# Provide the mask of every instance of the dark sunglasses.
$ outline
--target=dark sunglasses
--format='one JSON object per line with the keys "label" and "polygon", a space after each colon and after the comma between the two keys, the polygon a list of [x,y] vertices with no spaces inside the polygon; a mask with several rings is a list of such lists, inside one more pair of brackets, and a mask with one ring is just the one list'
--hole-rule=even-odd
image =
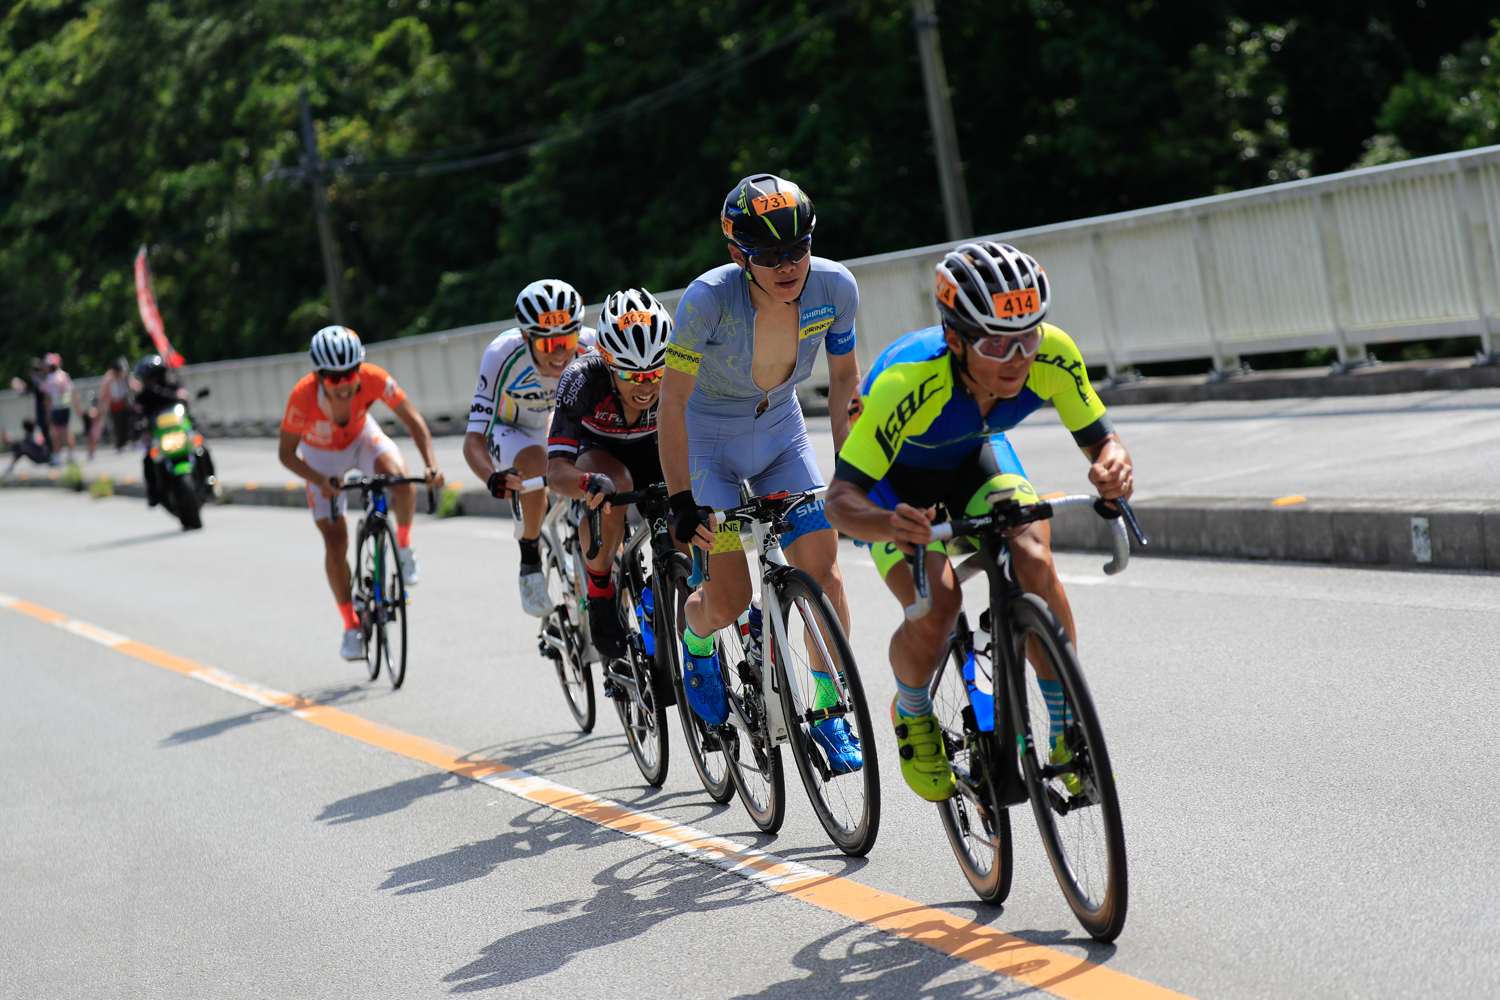
{"label": "dark sunglasses", "polygon": [[798,263],[810,253],[811,235],[796,243],[782,247],[752,251],[744,246],[739,247],[751,263],[764,268],[774,268],[780,265],[783,257],[794,264]]}
{"label": "dark sunglasses", "polygon": [[330,384],[337,385],[356,379],[359,375],[358,367],[338,372],[320,371],[319,375],[322,380]]}

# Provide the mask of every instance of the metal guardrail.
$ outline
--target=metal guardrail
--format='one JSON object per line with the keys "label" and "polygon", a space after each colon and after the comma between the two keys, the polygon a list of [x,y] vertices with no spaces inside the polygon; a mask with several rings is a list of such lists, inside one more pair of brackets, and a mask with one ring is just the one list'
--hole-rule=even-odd
{"label": "metal guardrail", "polygon": [[[1075,337],[1090,364],[1105,366],[1112,375],[1136,363],[1203,358],[1219,370],[1231,369],[1242,354],[1333,346],[1342,362],[1362,358],[1367,344],[1477,334],[1486,355],[1494,351],[1493,333],[1500,323],[1500,145],[986,237],[1013,243],[1039,258],[1054,283],[1051,320]],[[486,343],[512,323],[506,320],[367,345],[368,360],[390,370],[438,431],[463,429],[479,362]],[[857,353],[864,370],[895,337],[937,322],[931,291],[933,267],[951,245],[946,243],[847,261],[860,284]],[[309,368],[301,353],[188,366],[181,373],[190,389],[213,388],[198,409],[203,424],[254,434],[279,422],[289,390]],[[0,425],[14,431],[30,412],[29,400],[7,390],[0,394]],[[682,289],[657,294],[673,310]],[[812,380],[827,383],[821,356]],[[97,378],[77,381],[84,392],[97,387]]]}

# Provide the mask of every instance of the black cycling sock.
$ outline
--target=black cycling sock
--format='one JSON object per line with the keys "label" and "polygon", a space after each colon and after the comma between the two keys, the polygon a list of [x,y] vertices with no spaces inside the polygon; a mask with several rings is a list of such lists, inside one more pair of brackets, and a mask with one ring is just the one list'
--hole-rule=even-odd
{"label": "black cycling sock", "polygon": [[531,539],[521,538],[519,542],[521,558],[521,564],[528,566],[534,566],[539,565],[541,561],[539,547],[539,539]]}

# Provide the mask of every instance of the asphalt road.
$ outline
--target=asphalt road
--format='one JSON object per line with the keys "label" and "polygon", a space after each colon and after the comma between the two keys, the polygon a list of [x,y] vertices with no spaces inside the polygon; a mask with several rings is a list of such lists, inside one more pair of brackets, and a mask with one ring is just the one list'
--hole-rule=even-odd
{"label": "asphalt road", "polygon": [[[317,534],[302,511],[245,507],[209,508],[204,531],[186,534],[138,500],[98,500],[51,490],[0,493],[0,592],[404,732],[521,766],[530,772],[750,844],[1197,998],[1492,996],[1500,989],[1497,840],[1483,783],[1496,769],[1498,580],[1493,576],[1154,559],[1106,581],[1094,556],[1059,557],[1081,627],[1080,649],[1106,724],[1124,806],[1131,867],[1131,918],[1114,948],[1084,939],[1061,898],[1024,809],[1015,811],[1017,885],[1002,910],[973,902],[932,810],[902,787],[886,739],[882,835],[867,861],[847,860],[830,847],[792,777],[788,823],[778,838],[759,837],[737,803],[715,808],[700,791],[679,739],[665,789],[644,789],[607,705],[592,736],[576,733],[514,593],[517,553],[506,523],[485,519],[419,520],[415,535],[424,577],[411,602],[412,656],[406,687],[396,693],[335,656],[340,624],[322,576]],[[692,861],[217,690],[1,608],[0,899],[4,995],[23,997],[569,996],[574,997],[1001,997],[1028,993],[1011,980]],[[894,694],[883,653],[895,608],[862,552],[845,547],[856,651],[877,713]]]}

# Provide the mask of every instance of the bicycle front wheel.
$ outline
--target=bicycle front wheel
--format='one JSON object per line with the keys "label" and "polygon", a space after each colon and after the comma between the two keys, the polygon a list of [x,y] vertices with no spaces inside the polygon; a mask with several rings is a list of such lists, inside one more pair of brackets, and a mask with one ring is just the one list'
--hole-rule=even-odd
{"label": "bicycle front wheel", "polygon": [[356,529],[358,541],[353,584],[353,599],[359,619],[369,680],[373,681],[378,678],[381,662],[381,645],[379,605],[374,596],[381,558],[382,536],[378,531],[367,535],[364,530],[365,521],[361,520]]}
{"label": "bicycle front wheel", "polygon": [[[1011,828],[1008,809],[997,806],[992,765],[1002,750],[993,732],[982,730],[963,673],[968,650],[954,645],[929,686],[933,707],[959,786],[959,793],[936,806],[961,870],[981,900],[992,905],[1002,903],[1010,891],[1013,873]],[[993,705],[988,714],[993,719]]]}
{"label": "bicycle front wheel", "polygon": [[637,583],[626,581],[627,573],[621,572],[620,585],[627,626],[627,655],[616,661],[612,669],[616,672],[628,674],[633,683],[630,688],[615,690],[614,701],[632,755],[643,777],[653,787],[661,787],[667,775],[669,764],[669,745],[665,699],[658,690],[652,660],[646,656],[643,627],[646,623],[637,619],[635,609],[640,599]]}
{"label": "bicycle front wheel", "polygon": [[407,599],[404,580],[397,554],[397,544],[394,532],[387,523],[382,530],[383,541],[377,550],[381,584],[377,591],[381,610],[379,618],[380,625],[378,645],[392,689],[398,689],[403,685],[407,663],[407,633],[406,610]]}
{"label": "bicycle front wheel", "polygon": [[[1038,596],[1026,594],[1008,603],[1018,672],[1013,677],[1012,710],[1019,737],[1022,771],[1046,852],[1067,902],[1086,931],[1099,941],[1113,941],[1123,928],[1128,902],[1125,840],[1112,769],[1095,708],[1073,646],[1050,609]],[[1039,680],[1055,678],[1063,693],[1062,750],[1052,747],[1050,715]]]}
{"label": "bicycle front wheel", "polygon": [[548,532],[543,531],[538,540],[551,611],[542,620],[541,645],[553,662],[569,710],[582,732],[591,732],[596,722],[596,706],[590,666],[584,662],[584,645],[581,633],[573,616],[582,613],[564,558],[565,554],[553,549]]}
{"label": "bicycle front wheel", "polygon": [[747,660],[737,623],[715,632],[715,642],[728,695],[750,724],[748,730],[741,728],[734,718],[718,729],[729,771],[740,799],[757,828],[768,835],[778,832],[784,822],[786,801],[784,769],[779,745],[773,743],[765,710],[766,702],[759,667]]}
{"label": "bicycle front wheel", "polygon": [[[841,623],[822,588],[807,573],[793,569],[781,577],[777,589],[786,644],[773,643],[777,681],[793,759],[817,817],[836,846],[847,855],[863,856],[874,846],[880,823],[880,791],[875,739],[859,673]],[[842,745],[836,731],[842,725],[848,741]]]}
{"label": "bicycle front wheel", "polygon": [[709,727],[690,707],[685,694],[682,664],[683,648],[679,623],[683,622],[684,604],[690,591],[687,585],[691,568],[688,558],[680,552],[673,552],[667,565],[653,576],[656,582],[654,634],[658,661],[676,689],[676,704],[690,758],[704,788],[715,803],[725,803],[736,793],[723,743],[718,733]]}

